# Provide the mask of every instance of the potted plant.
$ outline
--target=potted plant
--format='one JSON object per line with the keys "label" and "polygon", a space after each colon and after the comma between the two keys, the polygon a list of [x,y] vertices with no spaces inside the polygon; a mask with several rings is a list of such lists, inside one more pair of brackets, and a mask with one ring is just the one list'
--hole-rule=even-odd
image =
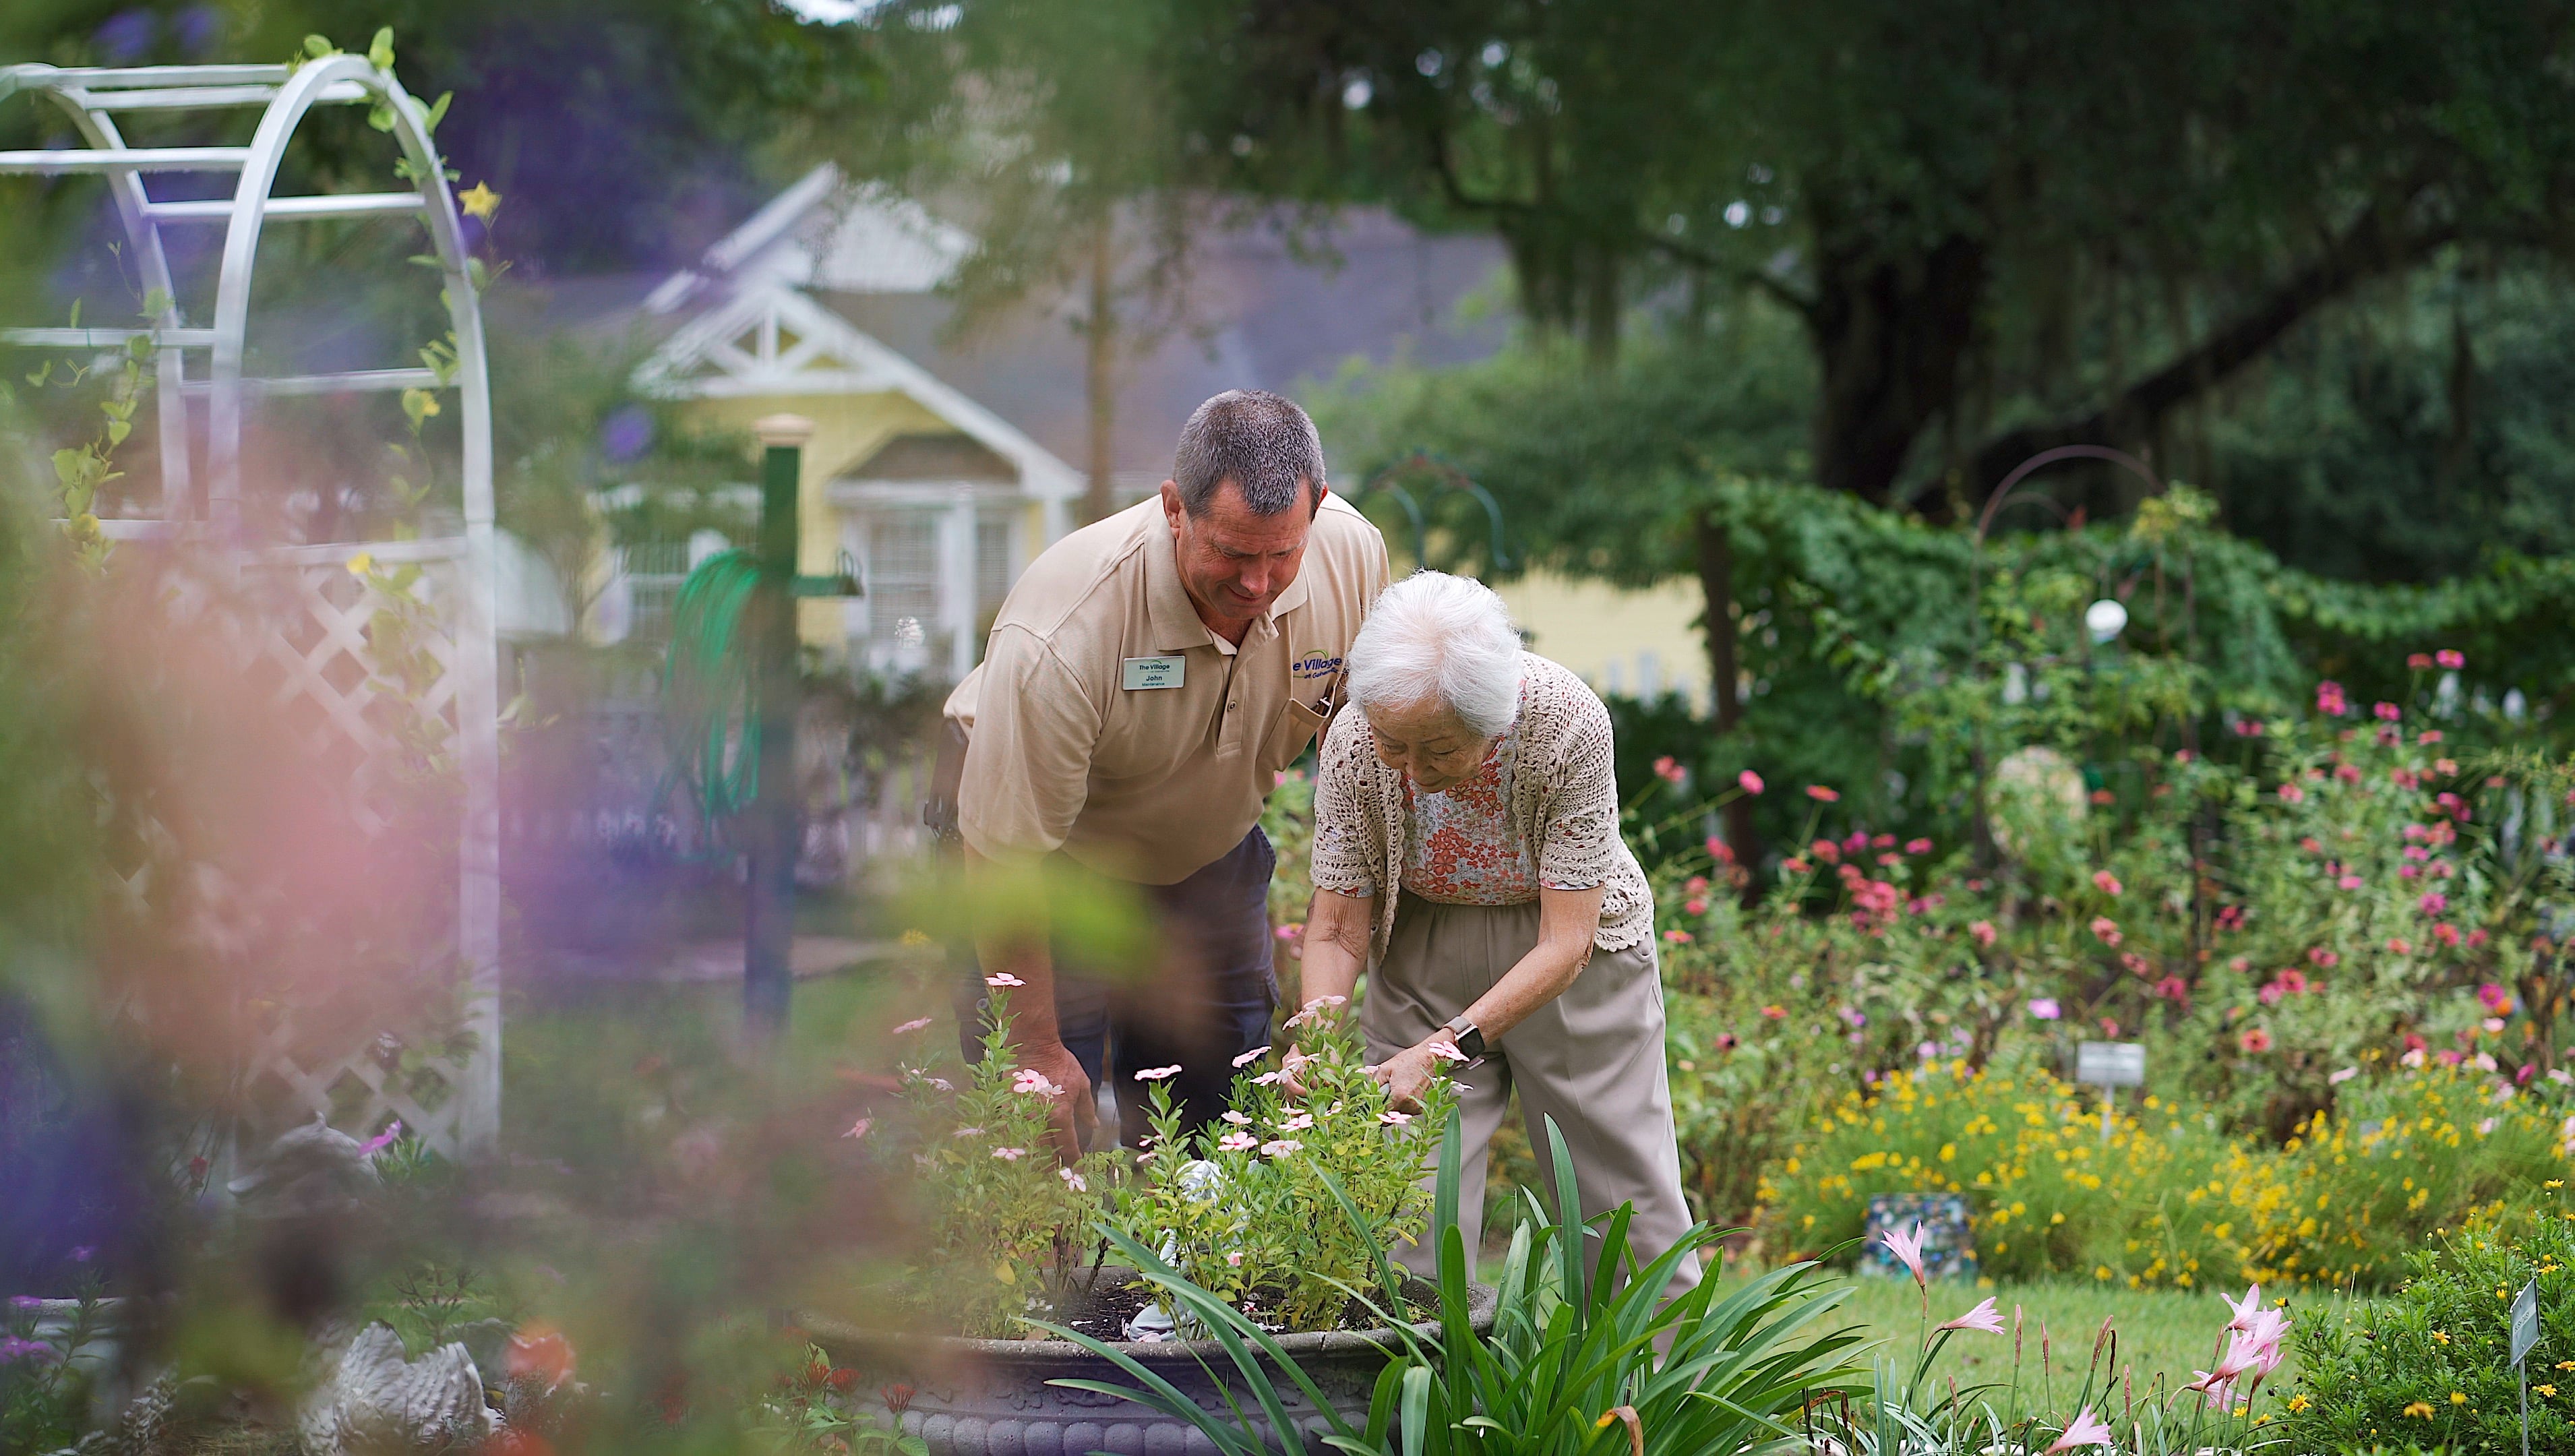
{"label": "potted plant", "polygon": [[[1215,1410],[1250,1397],[1226,1350],[1234,1333],[1207,1320],[1204,1301],[1174,1300],[1140,1268],[1182,1269],[1307,1375],[1281,1411],[1298,1429],[1321,1430],[1366,1409],[1379,1375],[1406,1345],[1396,1324],[1436,1314],[1436,1287],[1414,1280],[1399,1311],[1383,1291],[1381,1246],[1420,1235],[1432,1203],[1420,1180],[1448,1107],[1444,1086],[1417,1117],[1394,1110],[1363,1064],[1363,1043],[1338,999],[1308,1005],[1288,1019],[1302,1045],[1281,1058],[1265,1047],[1243,1059],[1229,1113],[1197,1134],[1184,1137],[1160,1067],[1140,1071],[1155,1131],[1141,1152],[1099,1151],[1060,1166],[1047,1141],[1047,1081],[1013,1062],[1007,1037],[1007,984],[998,984],[981,1062],[946,1075],[907,1066],[901,1126],[855,1128],[917,1191],[927,1237],[893,1296],[903,1328],[869,1328],[808,1315],[807,1332],[935,1456],[1172,1456],[1208,1448],[1188,1422],[1093,1387],[1128,1383],[1117,1361],[1069,1336],[1114,1350]],[[1490,1321],[1490,1291],[1477,1290],[1468,1317]]]}

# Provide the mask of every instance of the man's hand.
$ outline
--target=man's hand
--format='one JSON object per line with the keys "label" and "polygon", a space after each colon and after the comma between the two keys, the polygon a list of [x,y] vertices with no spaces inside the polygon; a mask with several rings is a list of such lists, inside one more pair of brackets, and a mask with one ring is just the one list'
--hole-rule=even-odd
{"label": "man's hand", "polygon": [[1388,1090],[1389,1102],[1394,1110],[1409,1113],[1420,1112],[1422,1094],[1443,1064],[1463,1060],[1444,1028],[1412,1046],[1396,1053],[1384,1062],[1367,1069],[1372,1077]]}
{"label": "man's hand", "polygon": [[1060,1160],[1069,1167],[1079,1160],[1098,1123],[1097,1101],[1092,1085],[1080,1062],[1061,1041],[1015,1044],[1012,1049],[1020,1068],[1044,1076],[1055,1089],[1049,1096],[1051,1136]]}

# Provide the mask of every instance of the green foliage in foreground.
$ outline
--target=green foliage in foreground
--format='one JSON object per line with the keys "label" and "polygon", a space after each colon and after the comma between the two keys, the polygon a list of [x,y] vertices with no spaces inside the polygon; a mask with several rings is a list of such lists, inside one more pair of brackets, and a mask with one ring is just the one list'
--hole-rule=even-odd
{"label": "green foliage in foreground", "polygon": [[2530,1450],[2535,1453],[2575,1452],[2575,1212],[2566,1211],[2562,1192],[2553,1190],[2546,1200],[2445,1234],[2412,1259],[2412,1278],[2401,1290],[2338,1321],[2309,1323],[2295,1335],[2304,1388],[2286,1427],[2292,1450],[2304,1452],[2413,1441],[2432,1442],[2453,1453],[2520,1451],[2519,1389],[2509,1359],[2510,1302],[2526,1282],[2538,1280],[2541,1332],[2527,1362],[2530,1385]]}
{"label": "green foliage in foreground", "polygon": [[[1651,1264],[1635,1269],[1626,1240],[1628,1210],[1612,1212],[1597,1230],[1549,1220],[1533,1198],[1502,1263],[1493,1331],[1481,1338],[1470,1329],[1465,1250],[1456,1224],[1461,1134],[1452,1112],[1441,1152],[1434,1226],[1441,1230],[1437,1322],[1416,1331],[1387,1312],[1403,1310],[1402,1277],[1346,1198],[1343,1213],[1373,1247],[1377,1288],[1351,1289],[1396,1330],[1401,1348],[1382,1373],[1361,1426],[1333,1414],[1321,1439],[1350,1456],[1438,1456],[1442,1453],[1596,1456],[1630,1447],[1653,1456],[1691,1456],[1760,1447],[1795,1436],[1809,1395],[1864,1388],[1862,1373],[1839,1358],[1856,1338],[1821,1326],[1843,1295],[1818,1292],[1816,1266],[1796,1264],[1728,1288],[1711,1278],[1666,1304],[1660,1295],[1678,1261],[1712,1251],[1720,1232],[1701,1224]],[[1289,1426],[1281,1385],[1293,1384],[1321,1410],[1331,1410],[1313,1383],[1260,1326],[1126,1236],[1110,1233],[1120,1252],[1184,1312],[1212,1329],[1252,1407],[1208,1412],[1116,1347],[1069,1329],[1048,1327],[1115,1363],[1137,1387],[1085,1380],[1059,1383],[1115,1394],[1192,1423],[1226,1456],[1263,1456],[1267,1432]],[[1569,1153],[1550,1125],[1556,1207],[1579,1207]],[[1624,1266],[1631,1274],[1622,1285],[1595,1273]]]}

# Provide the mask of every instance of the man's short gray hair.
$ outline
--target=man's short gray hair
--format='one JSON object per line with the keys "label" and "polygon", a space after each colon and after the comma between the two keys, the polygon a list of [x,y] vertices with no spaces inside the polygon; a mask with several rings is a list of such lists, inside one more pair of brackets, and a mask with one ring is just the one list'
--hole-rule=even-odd
{"label": "man's short gray hair", "polygon": [[1504,732],[1516,719],[1522,674],[1521,641],[1501,598],[1478,581],[1424,570],[1390,587],[1375,600],[1349,651],[1349,692],[1362,709],[1404,710],[1432,701],[1451,709],[1469,730],[1488,738]]}
{"label": "man's short gray hair", "polygon": [[1209,399],[1194,412],[1181,434],[1172,477],[1189,515],[1203,516],[1223,482],[1234,480],[1254,514],[1274,517],[1303,502],[1309,483],[1318,498],[1325,485],[1325,468],[1318,433],[1306,414],[1287,397],[1261,390],[1232,390]]}

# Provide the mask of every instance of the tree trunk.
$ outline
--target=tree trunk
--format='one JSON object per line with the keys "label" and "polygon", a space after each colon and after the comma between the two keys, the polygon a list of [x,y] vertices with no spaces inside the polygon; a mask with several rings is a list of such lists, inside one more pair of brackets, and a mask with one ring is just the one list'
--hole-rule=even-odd
{"label": "tree trunk", "polygon": [[[1697,573],[1703,596],[1704,629],[1710,674],[1710,699],[1720,738],[1735,733],[1742,720],[1737,632],[1731,584],[1732,560],[1730,535],[1712,510],[1699,515],[1694,532]],[[1738,861],[1748,869],[1758,856],[1750,798],[1742,795],[1725,806],[1725,839]]]}
{"label": "tree trunk", "polygon": [[1117,393],[1115,375],[1117,340],[1115,258],[1111,221],[1105,214],[1095,226],[1089,278],[1089,306],[1085,334],[1086,386],[1089,428],[1089,477],[1085,503],[1086,521],[1100,521],[1116,511],[1113,482]]}
{"label": "tree trunk", "polygon": [[1975,340],[1976,318],[1987,286],[1987,255],[1982,243],[1954,235],[1918,255],[1888,259],[1865,244],[1818,250],[1819,287],[1808,320],[1823,370],[1815,450],[1817,482],[1828,489],[1850,492],[1874,504],[1885,505],[1921,431],[1957,397],[1962,361]]}

